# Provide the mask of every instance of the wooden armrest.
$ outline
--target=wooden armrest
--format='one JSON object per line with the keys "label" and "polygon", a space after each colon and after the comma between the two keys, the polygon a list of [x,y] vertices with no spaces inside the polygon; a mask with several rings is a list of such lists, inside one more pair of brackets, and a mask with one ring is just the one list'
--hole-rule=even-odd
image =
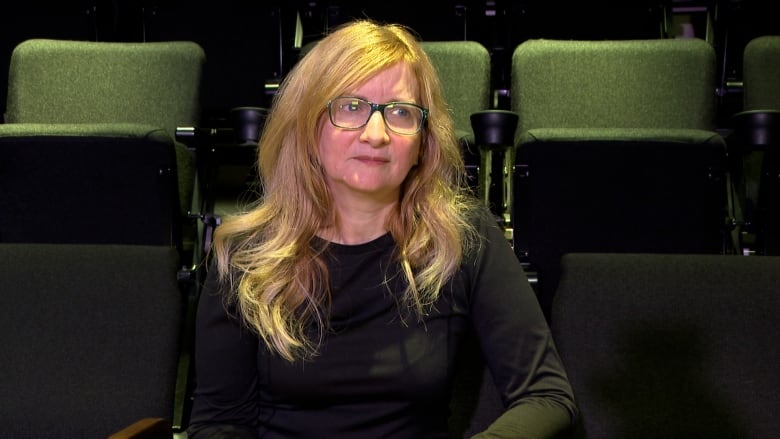
{"label": "wooden armrest", "polygon": [[171,428],[167,420],[163,418],[143,418],[117,432],[112,434],[108,439],[168,439],[172,438],[172,433]]}

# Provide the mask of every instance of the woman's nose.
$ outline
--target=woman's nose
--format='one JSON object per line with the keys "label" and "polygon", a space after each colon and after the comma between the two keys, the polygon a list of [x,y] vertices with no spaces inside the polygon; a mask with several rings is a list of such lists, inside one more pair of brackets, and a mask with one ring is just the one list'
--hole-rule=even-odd
{"label": "woman's nose", "polygon": [[389,136],[387,127],[382,114],[378,110],[371,115],[360,136],[361,140],[371,143],[372,145],[379,146],[389,142]]}

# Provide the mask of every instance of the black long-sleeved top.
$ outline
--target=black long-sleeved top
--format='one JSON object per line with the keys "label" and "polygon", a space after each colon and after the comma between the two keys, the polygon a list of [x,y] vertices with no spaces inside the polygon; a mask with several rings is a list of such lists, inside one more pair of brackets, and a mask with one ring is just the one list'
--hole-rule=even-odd
{"label": "black long-sleeved top", "polygon": [[199,302],[196,327],[196,359],[197,381],[188,435],[191,439],[214,438],[337,438],[341,439],[416,438],[447,438],[448,405],[454,358],[469,331],[476,331],[486,363],[509,410],[488,428],[493,438],[545,438],[567,428],[576,412],[571,390],[545,320],[521,266],[493,218],[488,214],[481,216],[477,225],[484,244],[465,259],[457,276],[446,286],[432,311],[420,323],[414,314],[399,312],[398,297],[404,284],[392,256],[396,245],[389,234],[362,245],[329,244],[327,252],[333,299],[329,330],[315,359],[290,363],[269,352],[248,329],[239,325],[234,312],[225,310],[219,284],[213,272],[209,274]]}

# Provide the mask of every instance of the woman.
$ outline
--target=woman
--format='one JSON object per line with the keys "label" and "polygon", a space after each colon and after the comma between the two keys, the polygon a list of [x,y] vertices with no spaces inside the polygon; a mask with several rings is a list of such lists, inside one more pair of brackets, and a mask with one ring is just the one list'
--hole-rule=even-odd
{"label": "woman", "polygon": [[263,199],[248,212],[226,219],[216,230],[210,271],[199,304],[196,333],[196,387],[188,437],[337,438],[447,438],[448,405],[457,358],[469,336],[476,335],[507,410],[487,431],[484,437],[551,437],[569,427],[576,413],[570,387],[543,316],[520,265],[493,216],[466,190],[464,165],[435,70],[413,35],[403,28],[364,20],[346,24],[320,41],[289,73],[276,95],[259,144],[258,168],[263,187]]}

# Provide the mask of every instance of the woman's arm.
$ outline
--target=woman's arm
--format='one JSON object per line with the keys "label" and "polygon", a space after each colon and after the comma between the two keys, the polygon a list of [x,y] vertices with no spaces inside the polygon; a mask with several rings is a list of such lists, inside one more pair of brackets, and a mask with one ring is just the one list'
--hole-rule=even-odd
{"label": "woman's arm", "polygon": [[578,413],[572,391],[562,363],[555,348],[548,325],[520,263],[493,217],[483,217],[479,225],[480,233],[486,238],[471,265],[471,314],[485,360],[497,386],[498,391],[509,409],[486,430],[475,438],[552,438],[569,429]]}

